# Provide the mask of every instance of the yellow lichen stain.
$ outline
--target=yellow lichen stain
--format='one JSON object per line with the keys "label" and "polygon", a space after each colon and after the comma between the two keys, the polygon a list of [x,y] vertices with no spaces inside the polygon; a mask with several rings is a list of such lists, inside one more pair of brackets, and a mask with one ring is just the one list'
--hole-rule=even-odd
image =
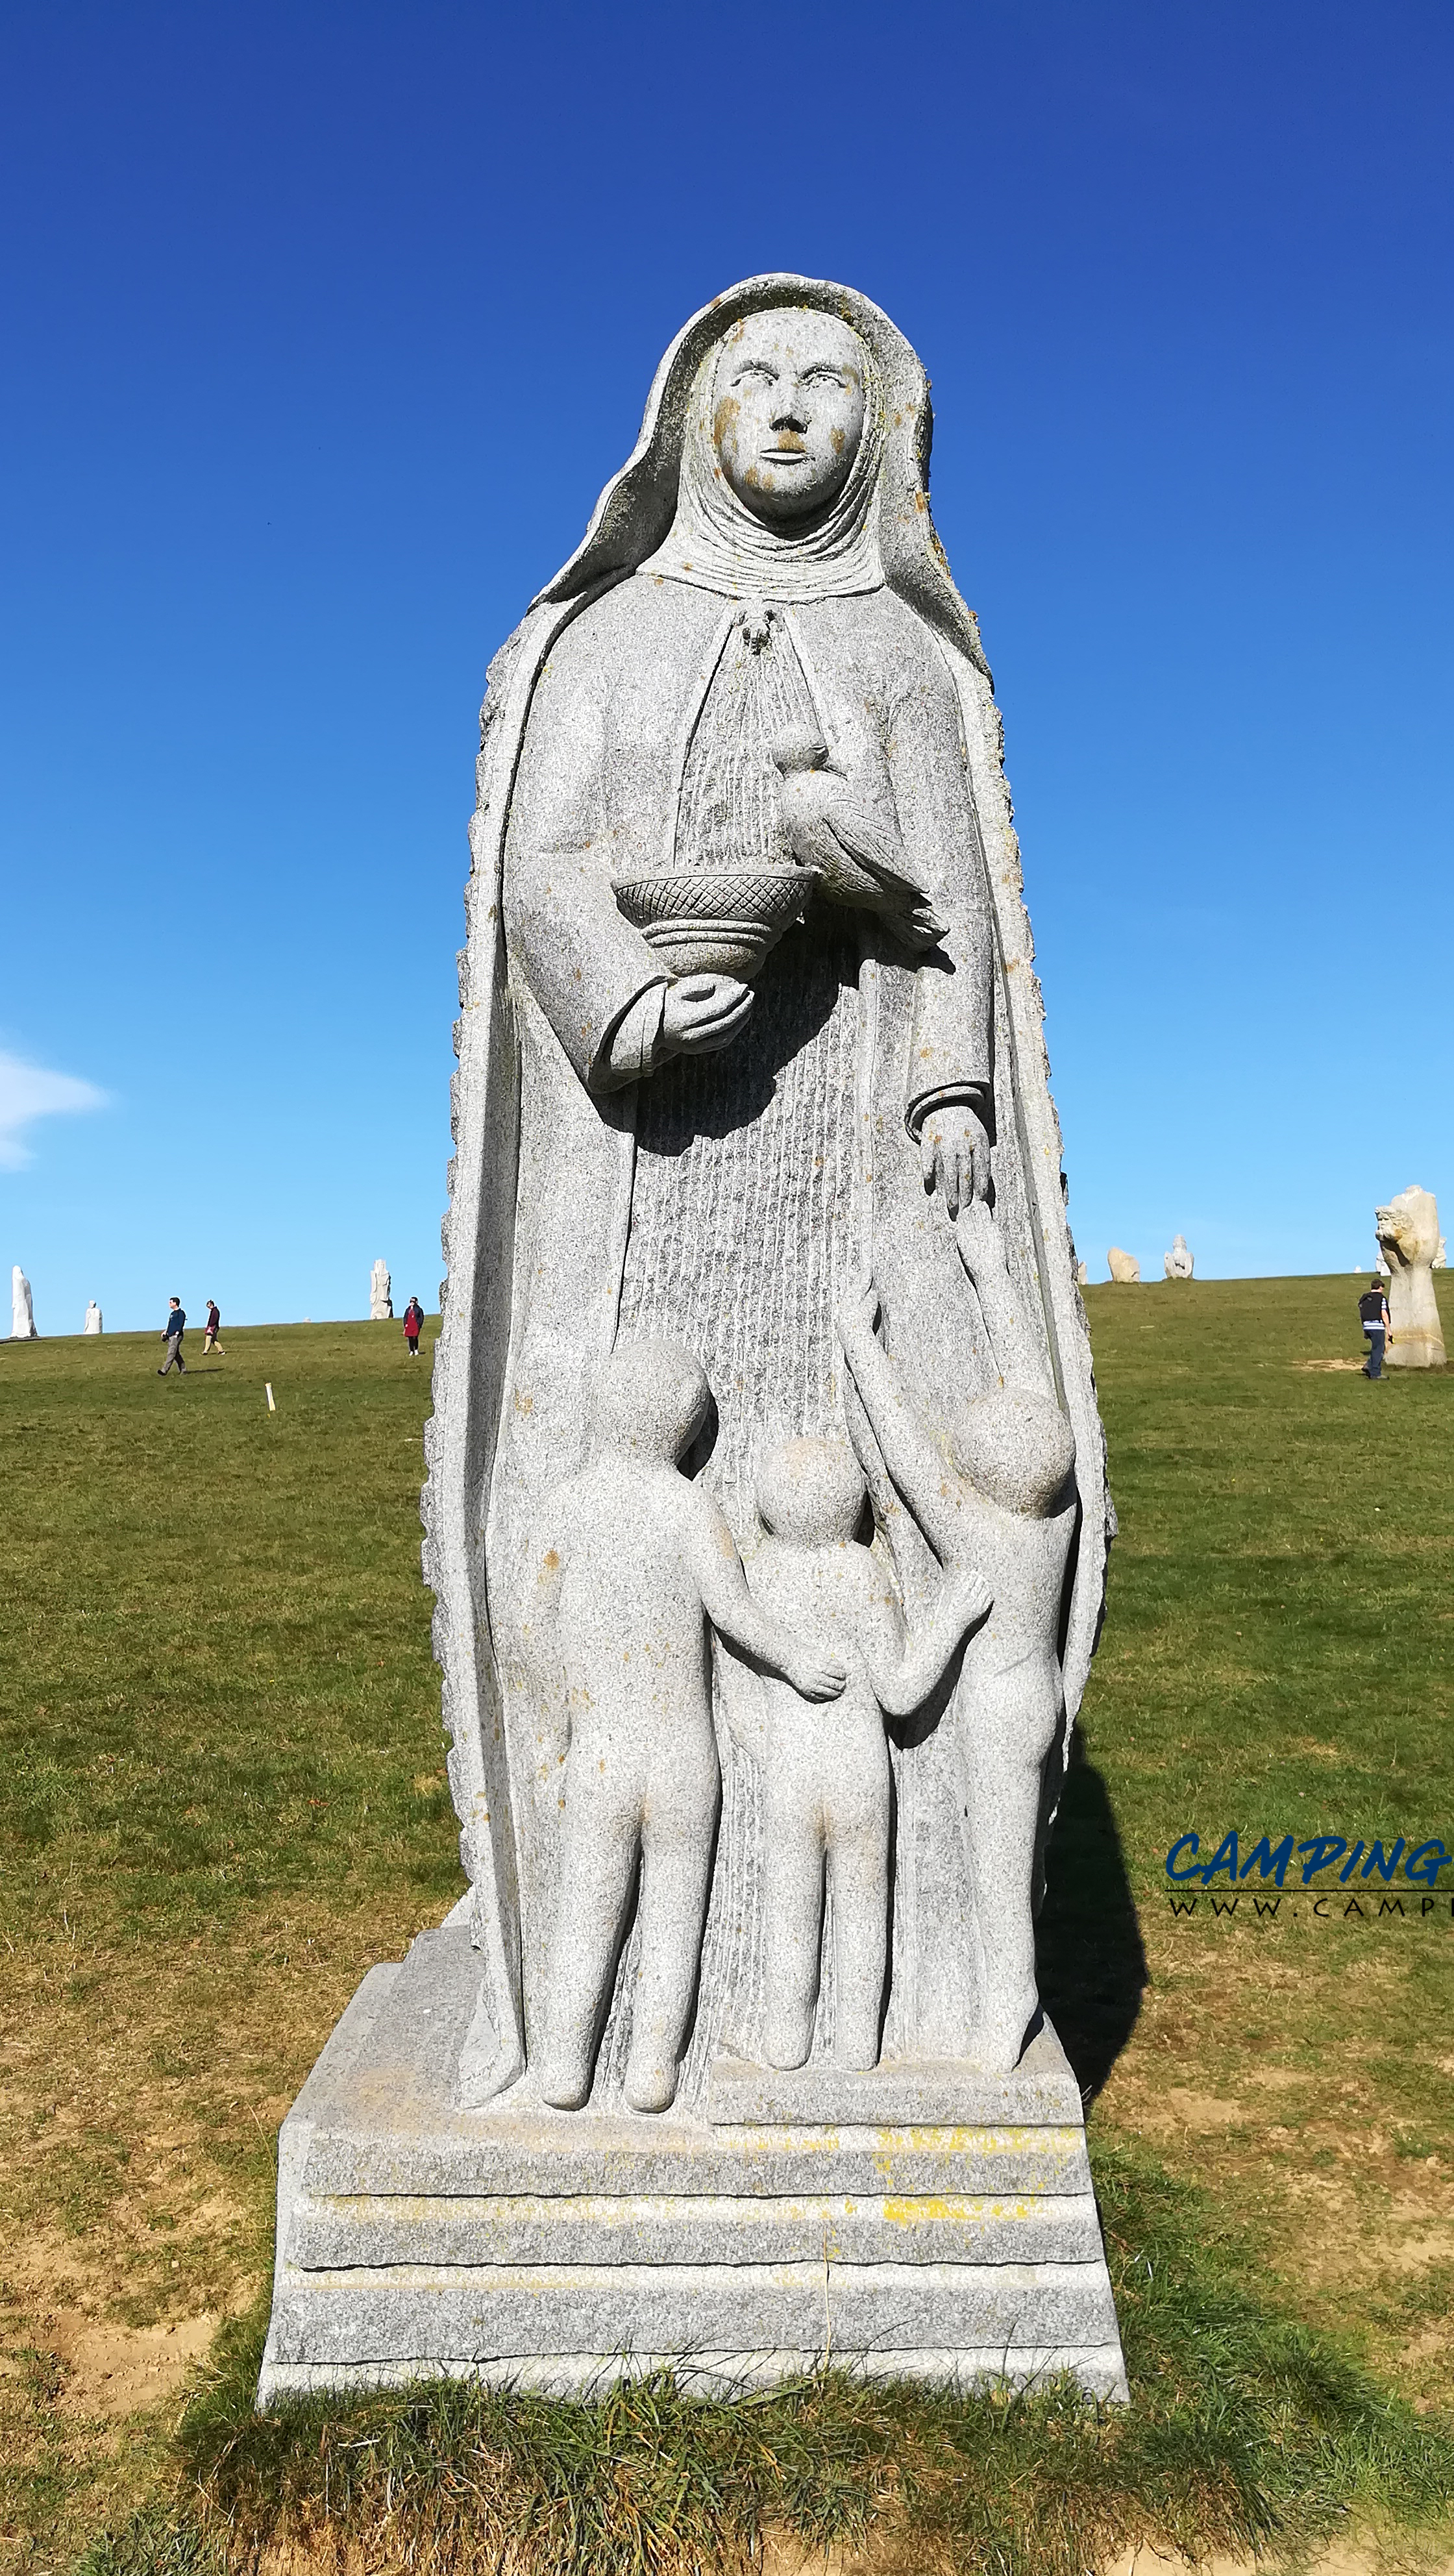
{"label": "yellow lichen stain", "polygon": [[532,1394],[517,1391],[514,1401],[515,1409],[519,1414],[529,1415],[533,1410],[534,1399]]}
{"label": "yellow lichen stain", "polygon": [[878,2128],[874,2164],[887,2185],[892,2180],[891,2167],[893,2158],[913,2153],[1004,2155],[1025,2155],[1033,2152],[1070,2165],[1081,2148],[1080,2133],[1062,2128],[995,2127],[986,2124]]}
{"label": "yellow lichen stain", "polygon": [[1013,2201],[986,2199],[980,2196],[939,2195],[884,2197],[883,2214],[886,2223],[904,2227],[912,2227],[930,2223],[965,2225],[1008,2218],[1024,2221],[1032,2215],[1032,2203],[1025,2199]]}
{"label": "yellow lichen stain", "polygon": [[546,1570],[552,1572],[558,1569],[561,1560],[557,1550],[551,1548],[546,1551],[543,1562]]}

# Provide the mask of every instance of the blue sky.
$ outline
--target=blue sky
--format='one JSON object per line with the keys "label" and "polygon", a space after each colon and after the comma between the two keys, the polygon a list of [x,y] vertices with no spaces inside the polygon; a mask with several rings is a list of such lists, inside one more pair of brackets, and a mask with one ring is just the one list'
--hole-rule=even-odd
{"label": "blue sky", "polygon": [[1097,1276],[1113,1239],[1153,1265],[1178,1229],[1213,1274],[1349,1269],[1369,1258],[1374,1200],[1417,1180],[1454,1206],[1451,1130],[1451,154],[1454,12],[1430,5],[1151,0],[774,12],[250,0],[246,10],[11,0],[0,9],[0,279],[5,613],[0,632],[0,1258],[29,1270],[42,1332],[75,1331],[93,1294],[112,1328],[159,1324],[170,1290],[241,1320],[366,1313],[369,1263],[382,1252],[402,1298],[437,1295],[455,971],[478,706],[487,658],[578,537],[600,485],[629,450],[656,359],[684,315],[739,275],[786,266],[859,284],[909,331],[935,380],[934,510],[962,590],[979,611],[1004,713],[1078,1240]]}

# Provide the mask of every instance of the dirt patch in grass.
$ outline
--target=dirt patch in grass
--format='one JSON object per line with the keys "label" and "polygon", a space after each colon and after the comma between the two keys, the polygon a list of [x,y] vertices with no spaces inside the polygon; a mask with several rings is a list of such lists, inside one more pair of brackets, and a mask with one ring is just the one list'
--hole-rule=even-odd
{"label": "dirt patch in grass", "polygon": [[223,2319],[214,2311],[140,2329],[95,2322],[78,2310],[58,2310],[43,2321],[45,2334],[67,2370],[63,2401],[83,2416],[121,2418],[179,2395],[194,2365],[208,2352]]}

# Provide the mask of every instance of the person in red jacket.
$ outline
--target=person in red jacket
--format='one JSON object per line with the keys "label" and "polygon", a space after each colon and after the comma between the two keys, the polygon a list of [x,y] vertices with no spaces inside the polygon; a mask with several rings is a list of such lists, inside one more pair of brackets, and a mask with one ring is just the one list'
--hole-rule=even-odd
{"label": "person in red jacket", "polygon": [[403,1331],[411,1358],[418,1358],[419,1339],[424,1319],[423,1310],[416,1296],[411,1296],[403,1320]]}

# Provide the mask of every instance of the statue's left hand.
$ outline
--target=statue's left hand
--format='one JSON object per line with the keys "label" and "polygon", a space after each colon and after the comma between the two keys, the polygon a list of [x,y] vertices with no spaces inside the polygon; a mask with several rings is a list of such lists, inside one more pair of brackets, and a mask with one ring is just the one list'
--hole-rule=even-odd
{"label": "statue's left hand", "polygon": [[956,1219],[961,1206],[986,1197],[990,1181],[990,1145],[984,1125],[968,1104],[959,1103],[929,1110],[923,1121],[919,1138],[925,1187],[941,1189],[948,1217]]}

